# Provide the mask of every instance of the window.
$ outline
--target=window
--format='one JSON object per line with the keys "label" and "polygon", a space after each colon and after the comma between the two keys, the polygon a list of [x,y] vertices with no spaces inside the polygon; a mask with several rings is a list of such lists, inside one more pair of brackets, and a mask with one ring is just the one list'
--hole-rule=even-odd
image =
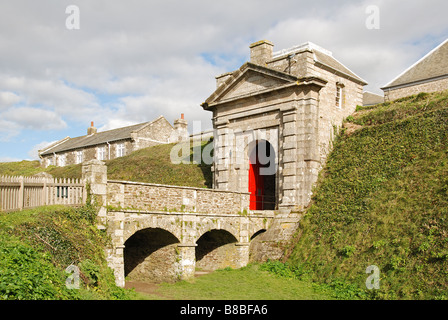
{"label": "window", "polygon": [[83,152],[82,150],[80,151],[76,151],[76,164],[79,164],[83,162]]}
{"label": "window", "polygon": [[116,157],[121,157],[125,155],[125,147],[124,143],[120,143],[116,145]]}
{"label": "window", "polygon": [[66,165],[66,155],[64,154],[60,155],[58,157],[58,166],[62,167]]}
{"label": "window", "polygon": [[336,85],[336,99],[335,104],[337,108],[342,108],[343,106],[344,95],[343,92],[344,84],[337,82]]}
{"label": "window", "polygon": [[106,150],[105,146],[101,146],[103,147],[98,147],[97,150],[97,159],[100,160],[106,160]]}

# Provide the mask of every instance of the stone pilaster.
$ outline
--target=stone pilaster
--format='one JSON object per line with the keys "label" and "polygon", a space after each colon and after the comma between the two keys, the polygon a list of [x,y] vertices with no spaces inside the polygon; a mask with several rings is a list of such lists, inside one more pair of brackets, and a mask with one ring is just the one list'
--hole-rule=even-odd
{"label": "stone pilaster", "polygon": [[193,243],[185,243],[183,244],[178,244],[177,248],[179,252],[178,254],[179,260],[179,278],[182,280],[190,280],[194,278],[196,261],[195,260],[195,251],[197,244]]}
{"label": "stone pilaster", "polygon": [[91,200],[93,204],[96,202],[100,207],[98,214],[98,221],[100,229],[105,226],[106,220],[107,211],[105,207],[107,204],[107,167],[104,162],[99,160],[93,159],[83,164],[82,169],[82,177],[87,183],[90,187]]}

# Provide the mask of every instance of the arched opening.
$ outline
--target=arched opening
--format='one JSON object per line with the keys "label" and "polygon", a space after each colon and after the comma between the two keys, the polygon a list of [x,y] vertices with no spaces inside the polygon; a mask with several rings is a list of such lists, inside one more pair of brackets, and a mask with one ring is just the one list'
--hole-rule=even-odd
{"label": "arched opening", "polygon": [[204,270],[214,270],[229,267],[236,267],[237,256],[237,252],[235,244],[237,240],[229,231],[213,229],[203,234],[196,242],[197,245],[195,254],[196,260],[196,268]]}
{"label": "arched opening", "polygon": [[254,240],[256,237],[264,233],[265,231],[266,233],[266,229],[262,229],[256,232],[250,237],[250,241]]}
{"label": "arched opening", "polygon": [[174,235],[167,231],[159,228],[147,228],[139,231],[134,234],[125,242],[124,255],[124,264],[125,276],[127,280],[135,281],[154,282],[176,281],[178,274],[178,260],[176,247],[179,241]]}
{"label": "arched opening", "polygon": [[249,155],[249,186],[248,190],[250,193],[250,210],[275,210],[277,205],[276,188],[276,176],[277,168],[275,160],[275,150],[269,142],[265,140],[257,140]]}
{"label": "arched opening", "polygon": [[263,262],[265,261],[264,256],[266,255],[264,243],[266,239],[266,229],[261,229],[253,234],[250,238],[249,253],[249,262]]}

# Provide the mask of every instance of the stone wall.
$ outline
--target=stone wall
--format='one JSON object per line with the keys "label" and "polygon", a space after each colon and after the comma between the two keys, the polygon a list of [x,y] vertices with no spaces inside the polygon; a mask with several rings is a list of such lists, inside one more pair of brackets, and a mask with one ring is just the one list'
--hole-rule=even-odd
{"label": "stone wall", "polygon": [[[65,165],[70,165],[77,164],[77,152],[81,151],[83,154],[83,163],[93,160],[98,159],[98,148],[103,147],[105,148],[105,160],[111,160],[117,158],[117,145],[123,143],[125,147],[124,154],[126,155],[135,150],[135,148],[131,140],[123,140],[119,141],[113,141],[108,144],[104,144],[92,146],[88,146],[81,149],[77,149],[64,152],[56,153],[56,161],[54,155],[43,156],[44,160],[44,166],[55,165],[60,166],[59,158],[62,156],[65,156]],[[155,144],[159,144],[161,143],[153,143]]]}
{"label": "stone wall", "polygon": [[384,91],[384,97],[385,101],[392,101],[404,97],[417,94],[421,92],[432,92],[448,90],[448,78],[444,78],[442,79],[436,80],[403,87],[387,89],[383,89]]}
{"label": "stone wall", "polygon": [[132,146],[127,153],[141,149],[149,147],[163,143],[169,143],[172,138],[171,136],[175,133],[173,128],[169,122],[164,118],[160,118],[146,126],[136,132],[132,133]]}
{"label": "stone wall", "polygon": [[249,193],[244,193],[211,189],[206,189],[187,187],[155,184],[126,181],[115,181],[109,180],[107,186],[108,205],[113,207],[128,208],[138,210],[151,211],[162,211],[191,212],[215,214],[241,214],[248,211]]}

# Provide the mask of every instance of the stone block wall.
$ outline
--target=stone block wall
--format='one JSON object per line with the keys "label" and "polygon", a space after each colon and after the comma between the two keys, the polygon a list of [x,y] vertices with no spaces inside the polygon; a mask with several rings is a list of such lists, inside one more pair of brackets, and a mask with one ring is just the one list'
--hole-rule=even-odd
{"label": "stone block wall", "polygon": [[421,92],[432,92],[448,90],[448,78],[445,78],[437,80],[416,84],[394,89],[384,89],[384,97],[385,101],[392,101],[404,97],[417,94]]}
{"label": "stone block wall", "polygon": [[249,193],[244,193],[211,189],[206,189],[187,187],[163,185],[125,181],[115,181],[109,180],[107,186],[108,205],[114,207],[129,208],[137,210],[154,211],[165,211],[192,212],[216,214],[233,214],[247,212],[249,200]]}

